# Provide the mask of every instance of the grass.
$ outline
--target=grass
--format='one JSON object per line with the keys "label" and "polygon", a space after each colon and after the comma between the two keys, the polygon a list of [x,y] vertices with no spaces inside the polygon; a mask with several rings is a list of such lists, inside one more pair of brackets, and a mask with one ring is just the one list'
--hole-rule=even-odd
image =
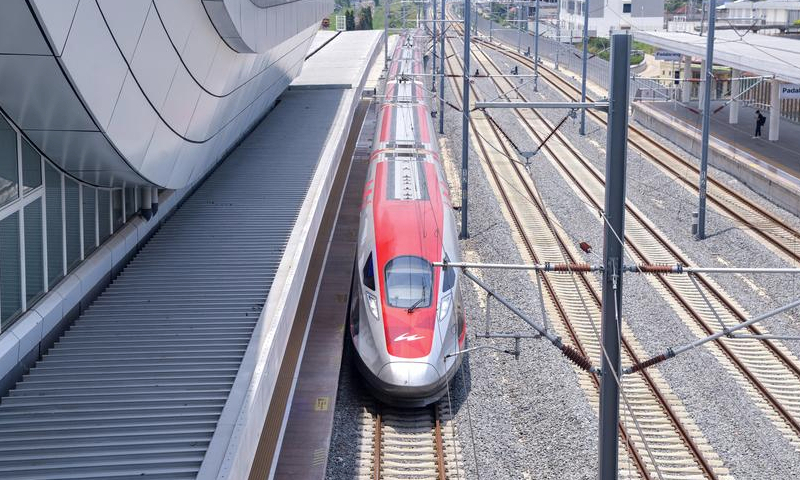
{"label": "grass", "polygon": [[[589,52],[595,54],[601,58],[608,60],[610,59],[610,51],[609,47],[610,43],[610,39],[595,37],[589,38],[588,47]],[[630,61],[632,65],[640,64],[644,59],[644,54],[655,54],[656,48],[650,45],[640,42],[634,41],[632,45],[632,51]],[[575,48],[582,48],[582,43],[573,44],[577,47]]]}
{"label": "grass", "polygon": [[[390,9],[390,28],[402,28],[403,24],[402,19],[402,5],[393,2]],[[381,5],[373,8],[372,14],[374,30],[382,30],[384,27],[384,6],[381,1]],[[411,27],[415,25],[417,14],[416,4],[406,4],[406,12],[407,26]],[[326,30],[336,30],[336,16],[345,14],[341,11],[336,11],[328,16],[330,24]],[[354,8],[354,12],[357,17],[358,10]]]}
{"label": "grass", "polygon": [[[392,3],[390,10],[390,28],[403,28],[402,13],[402,5],[398,3]],[[382,4],[374,8],[373,13],[373,29],[384,29],[384,5]],[[406,25],[409,27],[415,25],[417,14],[417,8],[416,4],[406,4]]]}

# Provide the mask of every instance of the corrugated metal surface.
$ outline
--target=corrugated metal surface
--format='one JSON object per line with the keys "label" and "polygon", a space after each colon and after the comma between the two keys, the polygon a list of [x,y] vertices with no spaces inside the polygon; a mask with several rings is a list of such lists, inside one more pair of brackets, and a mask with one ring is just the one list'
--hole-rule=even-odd
{"label": "corrugated metal surface", "polygon": [[309,100],[294,101],[288,114],[284,102],[270,115],[157,232],[132,261],[9,395],[0,401],[0,478],[143,478],[195,478],[275,274],[325,141],[325,122],[331,122],[338,100],[315,102],[319,94],[306,94]]}

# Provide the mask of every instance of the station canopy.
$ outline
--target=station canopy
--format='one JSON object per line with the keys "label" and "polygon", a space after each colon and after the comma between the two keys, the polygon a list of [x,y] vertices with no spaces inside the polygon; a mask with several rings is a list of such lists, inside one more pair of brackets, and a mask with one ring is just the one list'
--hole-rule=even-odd
{"label": "station canopy", "polygon": [[[760,35],[752,32],[731,30],[715,31],[714,54],[714,64],[727,66],[740,70],[762,76],[774,77],[780,81],[800,85],[800,40],[777,36]],[[705,58],[707,38],[693,33],[677,32],[655,32],[635,31],[634,36],[637,40],[665,50],[695,57]]]}

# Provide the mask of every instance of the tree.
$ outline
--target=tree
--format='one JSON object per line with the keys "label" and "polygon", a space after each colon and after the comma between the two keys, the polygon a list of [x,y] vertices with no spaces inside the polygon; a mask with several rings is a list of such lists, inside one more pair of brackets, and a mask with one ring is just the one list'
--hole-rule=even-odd
{"label": "tree", "polygon": [[346,30],[349,31],[355,30],[355,21],[354,14],[352,10],[346,10],[345,13],[345,22]]}
{"label": "tree", "polygon": [[369,30],[373,29],[372,20],[372,11],[370,7],[365,7],[360,10],[358,16],[357,29],[362,30]]}

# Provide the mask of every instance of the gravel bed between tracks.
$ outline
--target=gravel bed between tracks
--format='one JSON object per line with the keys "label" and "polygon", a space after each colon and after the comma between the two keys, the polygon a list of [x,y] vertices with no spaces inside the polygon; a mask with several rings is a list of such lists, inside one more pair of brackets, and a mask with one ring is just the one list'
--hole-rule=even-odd
{"label": "gravel bed between tracks", "polygon": [[[452,389],[451,397],[463,456],[460,460],[468,478],[559,478],[595,478],[597,421],[577,381],[578,375],[560,354],[540,340],[523,341],[521,359],[486,350],[470,353]],[[715,358],[703,348],[660,365],[660,371],[736,478],[795,478],[800,476],[800,456],[756,407]],[[698,265],[722,265],[721,260],[735,266],[783,266],[785,262],[721,215],[709,209],[708,239],[699,243],[689,237],[689,219],[697,204],[693,196],[636,153],[629,151],[628,196],[639,209],[664,232]],[[474,150],[470,151],[470,239],[461,243],[466,259],[490,262],[522,262],[516,246]],[[643,347],[651,354],[686,341],[693,336],[643,277],[626,276],[624,314]],[[356,478],[360,428],[357,415],[368,397],[352,364],[352,353],[345,350],[326,478],[339,479]],[[532,162],[531,171],[545,202],[575,242],[589,241],[599,253],[603,245],[599,217],[579,201],[550,163],[539,157]],[[715,280],[753,315],[797,297],[798,281],[789,277],[716,275]],[[481,274],[486,282],[535,318],[540,318],[535,284],[524,273],[488,271]],[[603,171],[606,130],[587,120],[588,137],[577,135],[578,120],[568,120],[561,131]],[[471,335],[482,329],[485,294],[477,292],[467,279],[462,287],[468,316],[469,346],[491,344],[505,349],[513,346],[509,341],[476,339]],[[446,142],[458,162],[461,145],[461,114],[448,107],[445,113]],[[510,114],[497,111],[492,114],[524,151],[534,147]],[[492,303],[493,327],[497,330],[524,330],[522,322]],[[800,324],[796,315],[765,323],[774,334],[800,335]],[[712,168],[711,175],[757,200],[764,201],[727,175]],[[561,99],[544,82],[540,82],[541,99]],[[500,54],[488,53],[500,65],[514,65]],[[486,92],[492,91],[488,79],[479,79],[476,85]],[[560,121],[564,112],[546,111],[550,121]],[[456,103],[449,81],[446,87],[447,100]],[[787,342],[794,353],[800,355],[800,342]],[[458,190],[459,179],[450,175],[451,191]],[[799,221],[776,208],[776,212],[794,224]],[[447,171],[460,173],[459,164]]]}
{"label": "gravel bed between tracks", "polygon": [[[757,408],[715,358],[705,349],[698,349],[661,365],[659,369],[736,478],[797,478],[800,474],[800,456]],[[788,266],[779,257],[718,212],[709,209],[707,229],[709,238],[702,242],[694,241],[689,233],[689,220],[697,199],[633,150],[629,150],[627,193],[629,199],[698,266]],[[623,312],[640,343],[653,355],[667,347],[684,343],[693,336],[642,275],[626,275]],[[588,241],[600,253],[602,246],[602,226],[597,214],[579,200],[550,163],[539,157],[532,162],[531,172],[546,203],[575,242]],[[789,276],[765,275],[714,275],[715,281],[753,315],[763,312],[797,298],[797,280]],[[603,172],[605,161],[606,129],[587,119],[587,137],[578,135],[579,120],[567,120],[561,131]],[[763,323],[773,334],[800,335],[797,314]],[[494,111],[493,115],[515,141],[527,136],[509,112]],[[764,204],[764,200],[742,186],[734,178],[711,168],[711,175]],[[562,98],[544,82],[540,82],[540,99],[554,101]],[[548,109],[544,114],[553,123],[560,121],[565,112]],[[498,53],[488,52],[498,65],[514,64]],[[799,220],[776,208],[775,212],[795,225]],[[800,352],[800,342],[786,342],[796,355]],[[522,142],[520,148],[527,151],[533,148],[532,142]],[[481,79],[478,86],[490,92],[488,81]],[[598,259],[587,255],[587,262],[597,263]],[[524,92],[530,100],[532,88]]]}

